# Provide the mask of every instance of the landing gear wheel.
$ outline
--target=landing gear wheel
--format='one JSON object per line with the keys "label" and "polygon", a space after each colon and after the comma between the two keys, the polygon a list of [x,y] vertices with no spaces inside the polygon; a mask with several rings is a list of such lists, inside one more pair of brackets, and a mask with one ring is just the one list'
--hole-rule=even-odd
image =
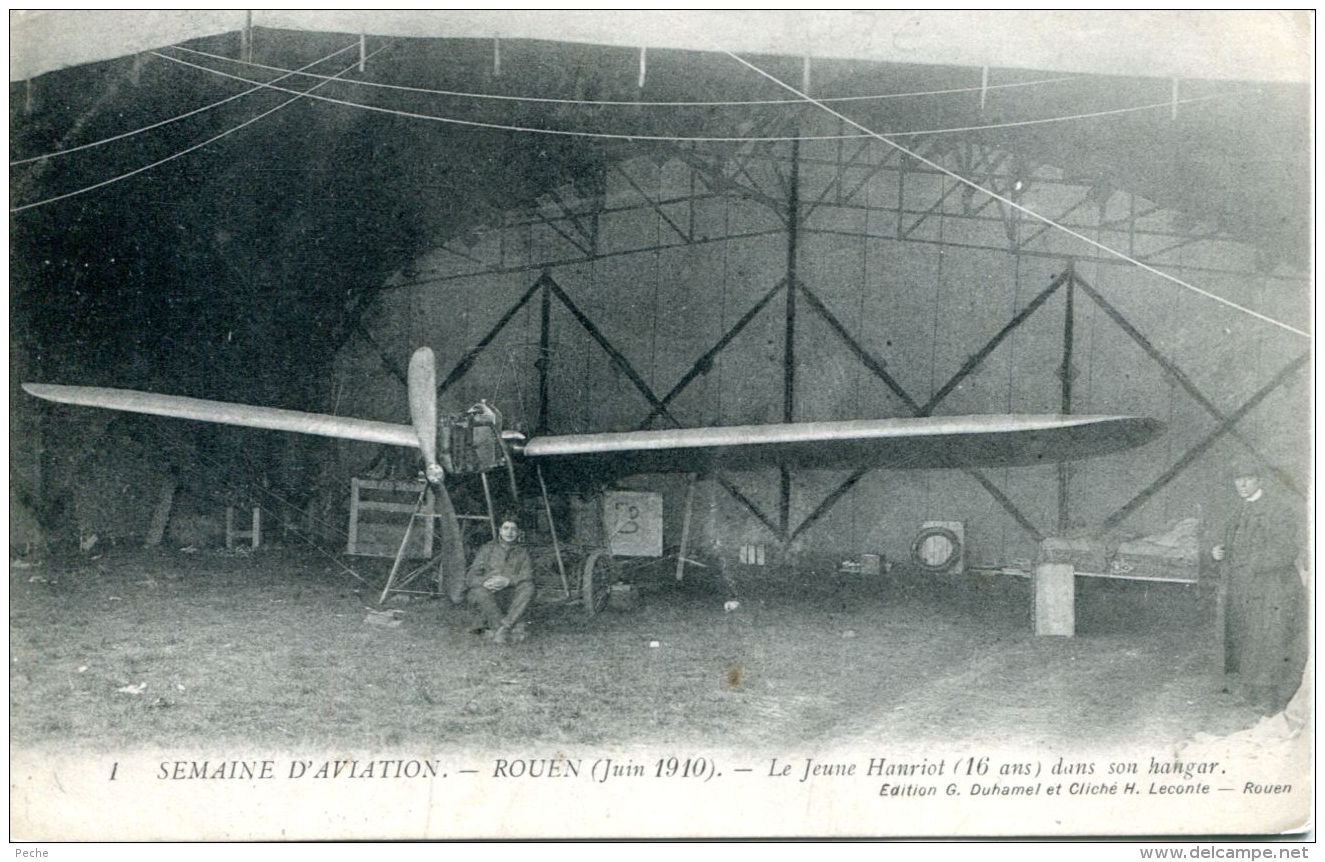
{"label": "landing gear wheel", "polygon": [[585,560],[581,575],[581,585],[582,603],[588,616],[594,616],[603,611],[607,603],[609,591],[614,574],[611,555],[604,551],[593,551]]}

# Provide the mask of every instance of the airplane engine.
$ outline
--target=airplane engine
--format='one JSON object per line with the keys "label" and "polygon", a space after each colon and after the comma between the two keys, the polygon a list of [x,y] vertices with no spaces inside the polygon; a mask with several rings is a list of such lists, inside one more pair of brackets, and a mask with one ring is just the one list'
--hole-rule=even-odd
{"label": "airplane engine", "polygon": [[463,415],[442,417],[439,426],[439,460],[448,473],[462,475],[486,472],[505,465],[506,458],[499,436],[501,432],[500,426],[491,424],[471,412]]}

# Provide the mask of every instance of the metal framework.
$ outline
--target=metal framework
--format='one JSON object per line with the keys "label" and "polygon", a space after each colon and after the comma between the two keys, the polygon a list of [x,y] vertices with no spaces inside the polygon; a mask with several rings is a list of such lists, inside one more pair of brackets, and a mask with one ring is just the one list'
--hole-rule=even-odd
{"label": "metal framework", "polygon": [[[690,167],[690,195],[669,198],[649,194],[622,163],[612,165],[637,200],[609,205],[605,194],[588,214],[558,195],[553,198],[562,215],[550,216],[539,208],[530,219],[503,221],[504,229],[546,227],[580,253],[570,258],[506,266],[504,249],[496,262],[455,252],[480,267],[472,272],[421,275],[383,289],[441,284],[478,275],[540,273],[536,280],[444,378],[438,389],[443,392],[466,375],[484,350],[537,293],[541,298],[540,331],[538,432],[548,432],[550,310],[554,299],[567,310],[647,402],[649,410],[637,426],[642,429],[661,419],[680,426],[669,405],[697,379],[712,370],[714,359],[782,293],[783,347],[782,418],[794,422],[796,399],[796,335],[801,305],[826,323],[841,344],[916,416],[928,416],[1010,336],[1061,289],[1065,294],[1059,398],[1062,413],[1073,412],[1075,298],[1078,290],[1095,304],[1217,422],[1216,429],[1102,523],[1107,529],[1118,525],[1226,435],[1240,443],[1293,493],[1304,493],[1287,472],[1272,463],[1236,426],[1247,413],[1309,363],[1307,352],[1284,368],[1238,409],[1226,415],[1170,360],[1076,271],[1076,261],[1129,267],[1126,262],[1094,257],[1083,258],[1029,248],[1052,229],[1044,225],[1025,236],[1020,216],[999,204],[997,214],[984,214],[996,201],[989,199],[975,206],[972,193],[939,172],[866,140],[847,155],[847,142],[838,141],[835,159],[805,157],[797,139],[788,146],[751,144],[719,150],[672,146],[661,148]],[[797,274],[802,235],[827,235],[881,239],[1003,252],[1062,263],[1062,270],[923,403],[911,395]],[[577,305],[551,274],[556,267],[600,259],[778,234],[786,236],[786,271],[660,398],[630,361]],[[1162,230],[1144,221],[1162,209],[1129,193],[1127,217],[1104,220],[1109,189],[1034,175],[1033,183],[1072,189],[1076,197],[1054,219],[1079,230],[1127,230],[1129,252],[1153,263],[1164,254],[1195,243],[1228,239],[1217,230],[1192,234]],[[831,490],[799,524],[790,524],[791,474],[780,470],[777,517],[765,512],[724,475],[712,477],[779,540],[789,543],[827,515],[870,471],[856,470]],[[734,195],[765,207],[778,223],[776,228],[715,237],[696,237],[694,213],[697,202]],[[990,147],[972,137],[950,151],[961,174],[1011,193],[1012,172],[1025,172],[1013,154]],[[599,247],[601,216],[642,210],[653,212],[668,242],[607,252]],[[915,235],[934,216],[1003,226],[1007,244],[959,243]],[[807,220],[823,207],[893,216],[894,232],[882,233],[810,227]],[[978,469],[965,470],[1027,534],[1038,542],[1045,534],[1000,488]],[[907,177],[942,177],[945,181],[935,202],[923,209],[905,206]],[[872,180],[884,171],[896,172],[897,195],[894,206],[881,206],[860,196]],[[1065,531],[1071,523],[1070,465],[1058,466],[1056,531]],[[833,166],[835,174],[812,199],[803,199],[802,165]],[[1176,270],[1230,274],[1304,282],[1300,277],[1164,263]],[[753,175],[752,165],[771,165],[778,190],[770,193]],[[1094,202],[1100,217],[1089,224],[1066,221]],[[665,207],[687,204],[689,217],[678,221]],[[961,193],[961,211],[949,212],[948,201]],[[385,364],[400,377],[389,356],[373,343]],[[849,184],[851,170],[862,175]]]}

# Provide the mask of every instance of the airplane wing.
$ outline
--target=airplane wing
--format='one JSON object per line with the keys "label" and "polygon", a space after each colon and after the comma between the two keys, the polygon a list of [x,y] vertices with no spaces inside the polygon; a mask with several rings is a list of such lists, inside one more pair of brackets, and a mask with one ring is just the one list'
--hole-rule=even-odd
{"label": "airplane wing", "polygon": [[1036,465],[1091,457],[1138,446],[1152,439],[1164,427],[1157,420],[1123,416],[1027,415],[978,415],[798,423],[543,436],[530,439],[523,447],[522,456],[535,462],[566,468],[568,472],[613,475],[640,472],[702,472],[708,468],[747,469],[770,466],[816,469],[851,469],[865,467],[907,469]]}
{"label": "airplane wing", "polygon": [[[703,472],[714,467],[737,470],[776,466],[809,469],[897,468],[908,469],[1037,465],[1097,456],[1137,446],[1153,438],[1164,426],[1155,419],[1119,416],[1030,415],[978,415],[818,422],[539,436],[513,446],[519,455],[579,479],[613,477],[646,472]],[[418,448],[421,434],[411,425],[110,388],[26,383],[22,387],[33,396],[60,403]]]}
{"label": "airplane wing", "polygon": [[412,425],[264,407],[121,389],[50,384],[25,383],[22,388],[30,394],[53,402],[193,420],[418,448],[420,439]]}

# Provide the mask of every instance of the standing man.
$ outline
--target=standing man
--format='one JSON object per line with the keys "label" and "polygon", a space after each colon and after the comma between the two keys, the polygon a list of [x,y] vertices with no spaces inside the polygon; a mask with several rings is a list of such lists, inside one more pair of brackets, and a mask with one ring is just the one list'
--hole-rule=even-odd
{"label": "standing man", "polygon": [[[467,572],[468,600],[483,617],[488,635],[497,643],[506,643],[508,639],[523,640],[525,626],[521,620],[535,593],[532,562],[528,550],[516,544],[519,534],[519,526],[513,518],[504,518],[500,527],[497,539],[483,546],[476,555]],[[505,602],[506,608],[504,615],[499,602]]]}
{"label": "standing man", "polygon": [[1299,686],[1307,651],[1307,597],[1297,566],[1303,520],[1299,507],[1290,499],[1274,496],[1262,484],[1258,467],[1250,463],[1236,468],[1233,486],[1239,498],[1238,513],[1227,528],[1223,542],[1212,549],[1212,557],[1220,563],[1220,595],[1223,609],[1224,665],[1227,688],[1239,694],[1266,716],[1282,711]]}

